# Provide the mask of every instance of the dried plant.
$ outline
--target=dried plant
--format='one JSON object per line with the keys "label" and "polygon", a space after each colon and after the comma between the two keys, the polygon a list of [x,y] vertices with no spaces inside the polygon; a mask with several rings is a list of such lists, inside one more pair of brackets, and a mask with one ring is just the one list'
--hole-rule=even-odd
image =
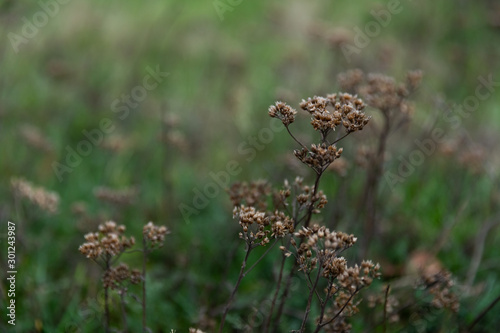
{"label": "dried plant", "polygon": [[109,307],[109,288],[115,283],[109,279],[116,276],[111,273],[113,266],[124,251],[132,247],[136,243],[133,237],[128,238],[123,235],[126,228],[122,225],[118,225],[113,221],[108,221],[98,226],[98,232],[92,232],[85,235],[86,242],[79,247],[80,253],[97,263],[104,270],[103,279],[103,283],[105,295],[104,300],[104,315],[105,331],[109,332],[109,320],[110,316]]}
{"label": "dried plant", "polygon": [[143,245],[142,252],[143,256],[142,275],[143,279],[142,290],[142,310],[143,330],[145,330],[147,326],[146,323],[147,319],[146,296],[146,264],[148,256],[151,251],[156,248],[162,247],[164,242],[165,235],[169,234],[171,232],[164,226],[155,226],[152,222],[148,222],[143,228]]}
{"label": "dried plant", "polygon": [[119,190],[106,187],[98,187],[94,189],[94,196],[101,201],[110,203],[114,205],[120,206],[124,206],[132,204],[136,198],[138,193],[137,189],[133,188],[119,189]]}
{"label": "dried plant", "polygon": [[433,296],[431,303],[431,305],[437,308],[446,308],[456,313],[459,309],[459,300],[457,296],[453,291],[452,288],[455,284],[451,278],[451,273],[445,270],[439,272],[434,274],[428,274],[422,275],[421,279],[420,284],[429,294]]}
{"label": "dried plant", "polygon": [[378,110],[382,116],[382,126],[375,128],[378,137],[376,147],[365,152],[363,156],[365,161],[359,163],[368,166],[366,179],[363,193],[358,211],[364,215],[364,242],[362,248],[362,255],[365,256],[368,252],[371,241],[377,231],[377,196],[383,171],[384,160],[386,152],[387,142],[390,134],[409,120],[414,112],[414,107],[408,100],[410,96],[418,87],[422,78],[422,72],[417,70],[408,72],[405,83],[398,83],[393,78],[379,74],[366,74],[358,69],[345,72],[338,75],[338,81],[341,88],[349,92],[358,94],[365,100],[367,105]]}
{"label": "dried plant", "polygon": [[[146,265],[147,257],[151,250],[163,246],[164,236],[170,232],[165,226],[157,226],[150,222],[143,227],[143,248],[139,250],[130,250],[135,244],[135,237],[127,237],[123,234],[127,228],[123,225],[118,225],[113,221],[108,221],[98,226],[98,232],[92,232],[85,235],[86,242],[82,244],[79,248],[80,253],[98,264],[103,270],[103,276],[102,280],[104,291],[104,315],[105,331],[110,332],[109,290],[113,290],[117,291],[120,297],[123,329],[127,332],[127,326],[125,306],[125,298],[130,284],[138,284],[142,282],[142,298],[141,300],[143,320],[143,329],[146,333],[147,328],[146,321]],[[123,253],[131,253],[136,251],[143,252],[143,263],[142,272],[135,269],[130,269],[125,263],[117,263]]]}
{"label": "dried plant", "polygon": [[37,187],[32,184],[24,179],[20,178],[11,178],[11,186],[13,191],[16,198],[23,198],[28,200],[42,210],[47,212],[51,214],[55,214],[57,212],[59,204],[59,195],[55,192],[49,191],[42,187]]}
{"label": "dried plant", "polygon": [[[323,327],[328,326],[340,319],[345,323],[345,318],[349,317],[358,312],[356,305],[352,302],[355,295],[363,288],[370,285],[374,279],[380,276],[378,264],[374,264],[370,261],[363,261],[360,266],[348,267],[346,259],[339,256],[343,251],[353,246],[356,241],[356,237],[340,232],[331,231],[326,227],[315,224],[310,228],[303,228],[293,235],[302,241],[299,246],[293,237],[290,241],[295,251],[289,251],[285,247],[281,248],[287,256],[293,255],[298,263],[298,270],[305,274],[309,290],[308,301],[300,332],[304,332],[307,324],[313,298],[315,295],[320,304],[320,313],[314,333],[319,332]],[[326,282],[323,297],[317,292],[322,277]],[[327,306],[334,297],[335,312],[327,314]]]}
{"label": "dried plant", "polygon": [[38,127],[28,124],[24,124],[19,127],[19,132],[22,139],[30,146],[34,148],[45,152],[46,153],[54,153],[54,147],[50,141]]}
{"label": "dried plant", "polygon": [[[242,230],[238,235],[246,243],[246,252],[245,257],[242,263],[239,276],[224,310],[221,321],[219,332],[223,331],[225,320],[240,284],[242,280],[270,250],[276,245],[277,241],[294,231],[294,221],[283,212],[277,210],[269,214],[255,209],[255,207],[248,207],[243,204],[239,206],[235,206],[233,213],[233,217],[238,219]],[[265,246],[270,242],[270,238],[274,240],[272,244],[268,249],[250,268],[246,268],[250,254],[256,247]],[[251,194],[248,190],[256,185],[249,186],[245,184],[240,187],[239,185],[233,186],[231,193],[234,195],[234,202],[240,201],[236,198],[252,198]],[[242,191],[235,195],[238,186]]]}
{"label": "dried plant", "polygon": [[[305,312],[299,332],[304,332],[308,324],[314,297],[319,302],[320,312],[315,331],[345,325],[345,319],[357,311],[353,298],[364,287],[370,285],[373,279],[379,276],[379,266],[367,261],[349,268],[346,261],[340,254],[355,243],[355,236],[333,231],[316,224],[310,226],[312,216],[321,212],[327,203],[326,196],[319,189],[319,182],[322,175],[342,155],[343,149],[335,145],[350,134],[362,129],[368,124],[370,117],[364,114],[365,103],[356,96],[346,93],[337,93],[325,97],[315,96],[301,102],[300,107],[310,115],[312,128],[319,133],[319,142],[306,145],[299,141],[291,132],[290,126],[295,120],[298,111],[283,102],[277,102],[269,108],[269,116],[280,120],[300,148],[294,151],[295,157],[314,171],[316,177],[313,186],[305,185],[303,179],[298,177],[291,183],[286,179],[281,189],[274,191],[266,181],[248,183],[236,183],[228,190],[234,207],[234,217],[237,218],[242,229],[238,236],[246,243],[246,254],[243,260],[238,279],[223,312],[219,332],[223,331],[226,317],[241,281],[272,248],[280,240],[282,253],[279,275],[269,312],[263,327],[263,332],[269,332],[273,319],[276,332],[289,291],[292,277],[298,270],[305,274],[309,290]],[[271,244],[266,252],[247,270],[246,266],[250,253],[254,248],[267,245]],[[284,269],[287,256],[295,258],[293,268],[289,273],[282,293],[280,294],[285,275]],[[324,281],[325,285],[324,296],[320,295],[319,290]],[[335,305],[333,309],[327,306],[333,301]]]}

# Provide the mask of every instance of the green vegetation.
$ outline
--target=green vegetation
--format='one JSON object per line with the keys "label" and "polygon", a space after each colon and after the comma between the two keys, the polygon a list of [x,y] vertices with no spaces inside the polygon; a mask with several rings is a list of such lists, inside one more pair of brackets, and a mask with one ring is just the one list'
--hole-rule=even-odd
{"label": "green vegetation", "polygon": [[[290,127],[301,142],[315,142],[309,114],[299,108],[300,100],[346,90],[337,75],[358,68],[365,73],[381,73],[403,83],[408,70],[423,70],[421,85],[410,97],[414,109],[413,116],[394,126],[387,140],[384,157],[370,159],[384,122],[383,114],[368,102],[362,91],[354,91],[368,105],[363,112],[372,118],[365,128],[337,144],[345,151],[322,176],[320,187],[329,201],[312,222],[358,237],[357,244],[343,254],[351,265],[366,258],[380,263],[382,276],[359,294],[360,312],[348,320],[354,332],[458,332],[475,323],[472,331],[493,333],[500,324],[498,303],[481,318],[480,314],[500,295],[500,265],[498,258],[500,199],[499,148],[500,92],[500,8],[493,0],[419,3],[408,1],[228,1],[166,1],[152,2],[114,1],[2,1],[0,8],[0,124],[0,217],[1,309],[6,309],[9,301],[7,276],[8,220],[16,224],[16,326],[9,325],[5,310],[0,321],[1,332],[103,332],[104,298],[101,269],[78,251],[85,235],[110,219],[126,227],[126,234],[141,241],[143,228],[149,221],[170,230],[163,247],[149,253],[147,264],[147,324],[152,332],[187,332],[191,326],[207,332],[216,332],[245,255],[238,219],[232,219],[233,204],[225,190],[232,183],[266,179],[276,189],[300,175],[312,187],[316,174],[292,155],[300,146],[290,138],[279,120],[269,118],[268,107],[281,100],[297,110],[297,120]],[[264,310],[274,292],[282,253],[276,245],[242,281],[225,320],[226,332],[258,332],[267,315]],[[309,294],[303,274],[295,274],[278,331],[299,330]],[[450,289],[461,301],[458,311],[436,308],[423,271],[436,266],[455,283]],[[374,160],[384,166],[374,193],[376,227],[367,229],[365,220],[371,214],[363,204],[366,179]],[[141,295],[141,285],[132,285],[125,305],[129,332],[142,332],[142,304],[130,295]],[[118,330],[123,327],[118,293],[112,293],[110,325]],[[137,252],[119,258],[130,267],[142,270],[143,256]],[[313,304],[308,331],[313,331],[319,308]],[[268,249],[256,248],[249,259],[250,265]],[[288,258],[286,272],[293,268],[293,258]]]}

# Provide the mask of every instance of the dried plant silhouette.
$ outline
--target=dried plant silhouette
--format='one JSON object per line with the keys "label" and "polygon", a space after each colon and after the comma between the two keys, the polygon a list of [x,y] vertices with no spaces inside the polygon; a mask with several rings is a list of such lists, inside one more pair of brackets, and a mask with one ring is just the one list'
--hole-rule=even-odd
{"label": "dried plant silhouette", "polygon": [[[330,94],[326,97],[316,96],[302,101],[299,106],[310,115],[312,128],[318,133],[319,141],[308,145],[301,142],[292,133],[290,126],[295,120],[297,111],[283,102],[277,102],[269,108],[269,116],[280,120],[292,138],[300,147],[294,151],[295,157],[315,172],[315,183],[309,186],[304,184],[302,178],[296,178],[293,183],[285,182],[281,190],[271,190],[271,186],[265,182],[237,183],[232,186],[229,191],[234,208],[234,217],[238,220],[242,230],[238,236],[245,242],[246,252],[237,281],[222,314],[219,332],[223,332],[226,318],[241,281],[279,241],[282,258],[279,262],[280,270],[270,310],[262,332],[268,332],[273,324],[276,330],[289,292],[291,278],[299,272],[303,273],[309,291],[301,325],[297,332],[305,332],[310,322],[311,311],[313,300],[319,302],[320,312],[314,331],[318,332],[327,327],[349,327],[345,320],[357,312],[354,296],[363,288],[370,285],[374,278],[380,277],[379,266],[369,261],[363,261],[360,265],[348,266],[346,259],[340,255],[356,243],[356,237],[341,232],[331,231],[326,227],[311,223],[314,214],[319,214],[327,203],[327,198],[319,188],[321,177],[330,165],[341,156],[343,149],[336,146],[339,142],[368,124],[370,117],[363,112],[366,104],[356,96],[346,93]],[[268,250],[261,255],[250,268],[246,268],[252,250],[262,246],[269,246]],[[288,257],[293,258],[294,264],[289,272],[285,273],[285,263]],[[333,299],[334,306],[330,307]]]}
{"label": "dried plant silhouette", "polygon": [[[149,253],[155,248],[163,246],[165,235],[170,232],[165,226],[157,226],[150,222],[144,226],[143,231],[142,249],[138,250],[131,250],[135,244],[135,237],[127,237],[123,234],[127,228],[123,225],[118,225],[113,221],[108,221],[98,226],[98,232],[92,232],[85,235],[86,242],[82,244],[79,248],[80,253],[95,262],[102,268],[103,272],[102,282],[104,290],[104,328],[106,332],[111,332],[110,321],[110,291],[113,290],[117,292],[120,298],[122,325],[122,330],[128,332],[127,316],[125,308],[125,299],[130,284],[138,284],[142,283],[142,296],[140,301],[142,308],[142,323],[143,331],[147,333],[146,278],[146,263]],[[123,253],[141,252],[143,254],[142,263],[142,272],[136,269],[131,269],[124,263],[118,263]]]}

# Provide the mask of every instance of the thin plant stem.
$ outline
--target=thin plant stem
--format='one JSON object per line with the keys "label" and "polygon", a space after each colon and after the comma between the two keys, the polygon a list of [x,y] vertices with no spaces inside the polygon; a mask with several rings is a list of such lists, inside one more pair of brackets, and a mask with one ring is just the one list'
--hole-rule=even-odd
{"label": "thin plant stem", "polygon": [[[381,112],[384,116],[384,126],[380,134],[376,154],[373,160],[373,167],[368,170],[363,196],[363,200],[359,202],[363,206],[359,208],[366,208],[366,212],[364,227],[364,233],[365,241],[361,249],[362,255],[364,258],[368,253],[369,247],[374,235],[373,235],[376,230],[376,221],[377,207],[376,203],[377,199],[377,194],[383,169],[384,158],[387,142],[391,127],[390,118],[388,114],[389,111]],[[359,213],[365,209],[358,209]]]}
{"label": "thin plant stem", "polygon": [[282,257],[282,261],[280,267],[279,275],[275,292],[272,299],[271,306],[269,310],[269,314],[266,320],[264,327],[263,333],[267,333],[269,330],[270,325],[272,317],[276,303],[281,287],[281,283],[283,278],[283,274],[286,258],[286,257],[283,253]]}
{"label": "thin plant stem", "polygon": [[[291,281],[294,274],[294,272],[297,267],[297,261],[295,261],[293,266],[289,273],[283,294],[282,294],[276,317],[274,323],[275,331],[280,321],[284,308],[285,301],[288,296],[291,285]],[[308,227],[311,221],[313,208],[314,206],[312,202],[309,206],[308,211],[306,215],[306,219],[304,223],[304,227]],[[313,198],[317,194],[319,183],[322,173],[318,173],[315,182],[313,192],[311,198]],[[299,224],[296,222],[295,227]]]}
{"label": "thin plant stem", "polygon": [[143,236],[143,254],[142,273],[142,277],[143,281],[142,286],[142,320],[143,332],[146,333],[147,331],[147,320],[146,309],[147,311],[146,304],[146,263],[148,251],[147,246],[147,242],[145,236]]}
{"label": "thin plant stem", "polygon": [[[104,305],[105,309],[104,320],[105,332],[108,333],[110,332],[109,327],[110,312],[109,309],[109,289],[106,285],[104,288]],[[110,271],[110,259],[109,255],[106,255],[105,266],[106,271]]]}
{"label": "thin plant stem", "polygon": [[121,290],[120,295],[120,299],[122,316],[122,320],[123,332],[128,332],[128,328],[126,316],[125,303],[125,291],[123,290]]}
{"label": "thin plant stem", "polygon": [[243,279],[246,266],[248,259],[250,253],[253,248],[250,244],[247,244],[247,249],[245,257],[242,263],[238,279],[235,285],[228,301],[225,307],[221,320],[219,331],[219,333],[222,333],[225,322],[226,317],[229,311],[231,305],[235,297],[237,291],[242,280]]}
{"label": "thin plant stem", "polygon": [[492,309],[500,300],[500,295],[499,295],[479,314],[469,326],[468,329],[469,332],[471,332],[475,325]]}
{"label": "thin plant stem", "polygon": [[108,287],[105,287],[104,289],[104,293],[105,301],[104,299],[105,305],[105,312],[104,319],[105,331],[106,333],[110,332],[109,329],[109,306],[108,301],[109,303]]}
{"label": "thin plant stem", "polygon": [[290,271],[288,275],[284,290],[281,297],[279,306],[278,308],[276,317],[274,321],[274,327],[273,331],[275,332],[279,331],[279,324],[284,308],[285,302],[288,297],[289,292],[290,290],[292,279],[294,275],[295,270],[297,266],[297,261],[295,261],[294,265]]}
{"label": "thin plant stem", "polygon": [[277,238],[276,238],[272,245],[268,247],[264,254],[262,254],[259,258],[248,270],[243,273],[243,277],[244,277],[248,274],[249,274],[252,269],[265,257],[276,244],[278,240]]}
{"label": "thin plant stem", "polygon": [[285,127],[287,130],[290,136],[302,147],[307,151],[308,151],[310,150],[297,139],[295,137],[291,132],[292,131],[290,131],[288,126],[285,126]]}
{"label": "thin plant stem", "polygon": [[[329,294],[327,295],[324,301],[322,301],[318,294],[318,296],[321,306],[321,310],[319,318],[318,323],[321,323],[323,321],[326,309],[327,304],[330,299],[337,294],[338,290],[331,294],[332,295]],[[338,276],[336,276],[332,278],[331,277],[328,283],[327,290],[331,290],[332,286],[333,286],[333,282],[336,278]]]}
{"label": "thin plant stem", "polygon": [[[311,285],[306,308],[304,316],[300,330],[301,333],[305,331],[305,329],[310,312],[311,308],[312,300],[316,290],[322,270],[318,268],[318,270],[314,283]],[[321,267],[321,261],[318,266]]]}
{"label": "thin plant stem", "polygon": [[388,285],[385,292],[385,296],[383,314],[383,333],[386,333],[387,331],[387,309],[388,297],[390,289],[390,285]]}
{"label": "thin plant stem", "polygon": [[322,328],[332,322],[341,314],[352,299],[357,293],[360,289],[357,289],[351,294],[349,298],[339,311],[338,311],[336,315],[327,321],[323,323],[318,323],[315,331],[314,332],[314,333],[318,333],[321,329]]}
{"label": "thin plant stem", "polygon": [[333,145],[343,139],[351,133],[353,132],[347,132],[346,134],[342,136],[337,139],[332,143],[329,145]]}

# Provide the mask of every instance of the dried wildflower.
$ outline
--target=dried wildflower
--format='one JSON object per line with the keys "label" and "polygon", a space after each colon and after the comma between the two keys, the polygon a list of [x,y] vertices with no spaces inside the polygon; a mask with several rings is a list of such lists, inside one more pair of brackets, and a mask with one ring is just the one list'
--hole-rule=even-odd
{"label": "dried wildflower", "polygon": [[283,187],[279,190],[274,190],[272,194],[273,196],[273,203],[275,208],[280,209],[284,208],[285,210],[289,205],[288,200],[291,196],[292,192],[297,193],[303,190],[303,183],[302,185],[303,180],[301,177],[297,177],[291,185],[288,180],[284,179]]}
{"label": "dried wildflower", "polygon": [[354,69],[338,75],[337,80],[342,90],[352,93],[356,92],[358,87],[365,79],[364,72],[359,69]]}
{"label": "dried wildflower", "polygon": [[451,290],[454,284],[451,278],[451,273],[447,271],[443,270],[438,273],[434,274],[423,275],[421,279],[421,283],[433,297],[431,304],[435,307],[440,308],[446,308],[451,310],[454,312],[458,312],[460,304],[457,296]]}
{"label": "dried wildflower", "polygon": [[242,205],[239,207],[235,207],[233,211],[233,217],[237,218],[239,219],[239,223],[242,228],[243,232],[239,234],[240,238],[245,240],[250,246],[261,245],[263,246],[270,242],[268,237],[270,230],[265,227],[269,225],[269,218],[265,216],[264,212],[257,211],[254,207],[247,207]]}
{"label": "dried wildflower", "polygon": [[333,94],[326,96],[330,102],[334,107],[336,112],[340,114],[342,120],[342,124],[348,133],[350,133],[358,130],[362,130],[369,121],[371,117],[365,115],[362,111],[365,107],[365,105],[363,101],[355,96],[345,93],[341,94]]}
{"label": "dried wildflower", "polygon": [[409,71],[406,78],[407,80],[407,87],[408,87],[410,91],[416,90],[422,81],[423,73],[421,70],[415,70],[413,71]]}
{"label": "dried wildflower", "polygon": [[290,233],[294,233],[294,223],[293,219],[289,217],[284,213],[276,210],[274,214],[269,217],[269,222],[270,220],[271,226],[272,236],[276,238],[281,238]]}
{"label": "dried wildflower", "polygon": [[417,250],[410,254],[406,264],[405,271],[408,275],[428,276],[440,273],[444,269],[442,264],[436,256],[430,252],[422,250]]}
{"label": "dried wildflower", "polygon": [[79,247],[79,251],[88,258],[96,260],[101,258],[103,262],[107,262],[112,257],[120,254],[127,249],[132,247],[135,243],[135,239],[132,237],[128,238],[124,236],[125,226],[122,225],[118,226],[114,221],[108,221],[98,226],[99,232],[97,233],[89,233],[85,235],[86,242]]}
{"label": "dried wildflower", "polygon": [[343,291],[339,291],[333,303],[332,307],[328,308],[322,321],[322,324],[324,332],[335,333],[341,333],[350,332],[353,326],[345,320],[359,312],[357,305],[353,301],[352,295]]}
{"label": "dried wildflower", "polygon": [[11,186],[15,195],[21,198],[25,198],[37,206],[41,209],[49,213],[53,214],[57,212],[59,203],[59,196],[56,192],[49,191],[41,187],[36,187],[31,183],[21,178],[11,178]]}
{"label": "dried wildflower", "polygon": [[265,180],[259,180],[248,183],[244,182],[237,182],[231,185],[231,186],[228,190],[233,206],[238,206],[243,205],[255,207],[260,210],[265,211],[267,208],[267,197],[271,192],[271,187],[269,183]]}
{"label": "dried wildflower", "polygon": [[88,211],[86,203],[82,201],[76,201],[78,202],[74,202],[71,206],[71,212],[76,215],[79,216],[81,216],[87,214],[87,210]]}
{"label": "dried wildflower", "polygon": [[94,189],[94,194],[97,199],[117,205],[129,205],[135,200],[137,195],[137,191],[135,188],[131,188],[118,190],[112,189],[105,187],[98,187]]}
{"label": "dried wildflower", "polygon": [[307,165],[313,169],[318,173],[323,172],[333,161],[341,156],[343,148],[337,149],[337,147],[332,145],[326,146],[328,145],[324,144],[312,144],[310,149],[308,151],[304,148],[294,151],[295,156],[303,163]]}
{"label": "dried wildflower", "polygon": [[145,240],[150,241],[152,246],[154,247],[158,246],[159,247],[163,246],[165,235],[169,234],[170,232],[167,227],[163,226],[157,226],[155,225],[151,222],[150,222],[143,227],[143,235],[145,239]]}
{"label": "dried wildflower", "polygon": [[311,213],[318,214],[322,208],[324,208],[328,201],[327,200],[326,195],[324,195],[323,191],[319,191],[314,195],[314,187],[303,186],[299,188],[302,192],[296,196],[296,201],[300,207],[297,208],[301,209],[305,207],[311,207]]}
{"label": "dried wildflower", "polygon": [[356,292],[362,288],[371,284],[374,278],[378,278],[380,275],[379,271],[381,267],[377,264],[374,264],[370,261],[363,261],[361,266],[355,265],[354,267],[350,267],[341,275],[337,279],[340,285],[344,288],[352,293]]}
{"label": "dried wildflower", "polygon": [[126,264],[122,263],[115,267],[111,268],[105,271],[102,279],[104,287],[116,290],[118,290],[126,288],[124,284],[129,281],[132,284],[137,284],[142,281],[142,277],[141,273],[137,270],[130,270]]}
{"label": "dried wildflower", "polygon": [[323,270],[323,276],[327,278],[332,276],[336,277],[339,272],[344,272],[346,268],[340,266],[345,265],[345,261],[341,259],[334,260],[340,252],[350,247],[356,242],[356,238],[352,235],[348,235],[341,232],[330,231],[328,228],[315,224],[311,227],[304,227],[295,233],[294,236],[305,240],[297,247],[295,242],[291,242],[296,251],[296,258],[299,264],[299,269],[306,273],[310,272],[317,267],[317,263],[319,262]]}
{"label": "dried wildflower", "polygon": [[406,100],[410,93],[417,89],[422,78],[422,71],[410,71],[407,75],[406,83],[397,83],[393,78],[379,74],[369,74],[366,76],[359,70],[345,72],[338,75],[338,81],[342,89],[361,95],[369,105],[380,110],[387,115],[394,110],[399,110],[400,114],[411,115],[413,111],[412,105]]}
{"label": "dried wildflower", "polygon": [[314,188],[303,184],[303,180],[301,177],[297,177],[291,184],[286,180],[284,181],[284,185],[282,189],[273,193],[273,200],[275,208],[287,210],[292,206],[299,212],[306,209],[310,209],[310,213],[315,214],[319,213],[322,208],[324,208],[328,201],[327,201],[326,197],[322,191],[315,191]]}
{"label": "dried wildflower", "polygon": [[270,117],[280,119],[285,126],[287,126],[292,123],[293,123],[295,119],[296,111],[288,105],[282,102],[278,101],[273,105],[269,107],[269,112],[268,112]]}
{"label": "dried wildflower", "polygon": [[300,104],[300,106],[303,110],[307,111],[312,114],[316,112],[320,113],[325,112],[329,102],[326,98],[319,96],[315,96],[312,98],[308,98],[307,100],[303,100]]}
{"label": "dried wildflower", "polygon": [[[348,133],[360,130],[367,124],[370,118],[365,115],[362,111],[366,105],[358,97],[345,93],[331,94],[326,97],[316,97],[301,101],[300,107],[311,114],[311,123],[314,129],[321,132],[323,138],[326,138],[329,132],[342,124]],[[331,110],[327,109],[330,105]]]}
{"label": "dried wildflower", "polygon": [[381,292],[376,293],[368,296],[367,298],[368,304],[367,302],[368,307],[373,308],[379,305],[384,306],[384,312],[386,315],[389,323],[394,323],[399,321],[399,317],[398,312],[399,302],[397,298],[392,295],[388,294],[387,286],[382,286]]}
{"label": "dried wildflower", "polygon": [[356,306],[360,303],[354,303],[353,301],[352,294],[344,292],[345,291],[340,291],[335,300],[335,304],[334,308],[339,309],[343,308],[344,306],[344,311],[343,309],[342,313],[344,317],[349,317],[359,312],[359,308]]}
{"label": "dried wildflower", "polygon": [[48,153],[53,152],[54,149],[52,144],[47,138],[40,130],[40,129],[32,125],[26,124],[20,126],[19,131],[22,138],[26,143],[34,148],[41,150]]}
{"label": "dried wildflower", "polygon": [[336,318],[323,327],[323,331],[326,333],[342,333],[351,332],[352,326],[352,325],[346,322],[346,318],[343,314],[337,315],[337,313],[342,310],[340,309],[330,309],[326,314],[327,318],[328,317]]}
{"label": "dried wildflower", "polygon": [[[308,277],[310,292],[308,300],[312,300],[314,294],[320,298],[321,314],[317,321],[316,333],[321,329],[331,332],[341,331],[350,327],[345,321],[345,318],[353,315],[359,311],[357,307],[358,303],[353,302],[354,296],[362,289],[370,285],[374,279],[380,276],[378,264],[374,264],[370,261],[364,261],[358,266],[349,267],[345,258],[339,255],[346,249],[354,245],[356,237],[340,232],[332,231],[324,226],[314,225],[310,227],[305,227],[295,232],[294,236],[301,239],[300,244],[292,238],[290,243],[295,251],[288,251],[284,246],[279,248],[288,256],[293,254],[298,265],[298,270],[304,272]],[[320,276],[328,282],[326,288],[324,288],[325,296],[319,297],[316,290]],[[326,310],[326,304],[330,304],[329,300],[335,297],[333,307]],[[317,274],[315,280],[310,274],[317,269]],[[307,310],[302,326],[304,327],[308,314]]]}

